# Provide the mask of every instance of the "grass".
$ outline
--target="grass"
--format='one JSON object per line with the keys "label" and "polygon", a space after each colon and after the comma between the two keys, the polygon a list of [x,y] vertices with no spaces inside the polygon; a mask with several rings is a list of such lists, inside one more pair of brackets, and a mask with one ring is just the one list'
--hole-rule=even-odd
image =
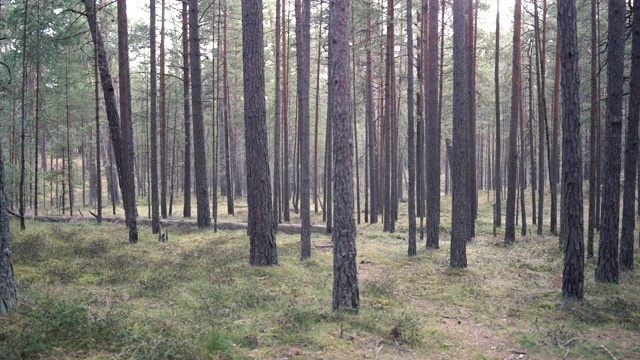
{"label": "grass", "polygon": [[[0,346],[3,358],[16,359],[122,358],[131,359],[274,359],[278,358],[323,359],[489,359],[520,358],[543,359],[611,359],[609,352],[619,359],[636,357],[640,350],[640,278],[637,273],[621,273],[619,285],[596,284],[593,277],[594,259],[586,260],[585,300],[581,303],[563,303],[560,298],[562,257],[557,247],[558,239],[550,234],[520,236],[512,247],[497,246],[503,237],[493,237],[490,217],[481,217],[478,221],[478,236],[467,246],[469,267],[462,270],[448,268],[448,231],[441,232],[441,249],[428,251],[423,246],[415,258],[406,257],[406,220],[401,217],[395,234],[382,233],[380,224],[360,224],[357,241],[361,308],[358,314],[331,312],[332,270],[331,248],[313,248],[311,260],[299,261],[299,238],[295,235],[278,234],[279,266],[255,267],[248,266],[248,237],[243,231],[200,231],[193,228],[170,228],[170,242],[158,243],[148,227],[141,227],[139,244],[129,245],[123,224],[70,223],[58,224],[28,222],[26,232],[12,225],[14,264],[21,306],[16,313],[0,316]],[[449,197],[443,197],[443,229],[450,228]],[[312,243],[324,244],[331,242],[328,235],[312,234]],[[480,214],[490,214],[490,204],[480,197]]]}

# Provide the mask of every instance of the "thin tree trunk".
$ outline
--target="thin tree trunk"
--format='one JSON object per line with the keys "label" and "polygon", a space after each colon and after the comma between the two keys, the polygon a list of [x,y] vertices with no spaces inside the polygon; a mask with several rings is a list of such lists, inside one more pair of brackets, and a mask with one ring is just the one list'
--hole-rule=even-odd
{"label": "thin tree trunk", "polygon": [[[559,179],[559,169],[560,163],[559,152],[560,120],[560,70],[561,66],[560,55],[562,46],[560,29],[558,29],[556,36],[556,49],[554,77],[553,102],[553,121],[552,144],[550,164],[553,163],[553,174],[550,178],[550,195],[551,199],[550,214],[550,231],[554,234],[558,232],[557,227],[557,198],[558,192],[557,187]],[[564,245],[560,243],[561,248]]]}
{"label": "thin tree trunk", "polygon": [[24,203],[25,171],[25,139],[26,131],[25,126],[27,113],[26,102],[26,91],[28,75],[27,68],[27,29],[28,7],[28,0],[25,0],[24,7],[23,38],[22,36],[22,75],[21,98],[22,109],[21,118],[21,137],[20,146],[21,160],[20,171],[19,194],[19,205],[20,227],[23,231],[25,228],[25,207]]}
{"label": "thin tree trunk", "polygon": [[288,41],[288,26],[285,28],[285,22],[286,20],[288,25],[288,17],[285,16],[286,1],[282,1],[282,56],[283,60],[282,64],[283,72],[283,99],[282,103],[283,113],[283,154],[284,158],[283,173],[283,219],[286,223],[290,221],[290,212],[289,208],[290,196],[289,157],[290,153],[289,144],[289,133],[288,110],[289,103],[288,82],[288,57],[287,49],[289,45]]}
{"label": "thin tree trunk", "polygon": [[[320,56],[322,41],[322,24],[318,28],[318,41],[316,61],[316,84],[315,107],[314,153],[314,179],[313,183],[314,213],[318,213],[318,139],[319,117],[319,101],[320,79]],[[322,0],[320,0],[320,18],[322,21]]]}
{"label": "thin tree trunk", "polygon": [[[280,203],[281,181],[280,177],[281,147],[281,104],[281,85],[280,81],[281,75],[281,40],[281,6],[282,0],[276,0],[276,20],[275,43],[275,56],[276,60],[275,65],[275,103],[274,136],[274,171],[273,201],[274,223],[274,231],[277,232],[277,226],[280,222]],[[316,210],[317,213],[317,205]]]}
{"label": "thin tree trunk", "polygon": [[598,132],[600,127],[600,103],[597,80],[598,74],[598,49],[597,26],[596,15],[597,17],[596,0],[591,0],[591,46],[590,89],[591,93],[590,100],[590,104],[591,108],[590,113],[590,141],[589,152],[590,150],[589,162],[590,166],[589,171],[589,202],[587,248],[587,257],[591,259],[594,255],[593,245],[596,225],[596,190],[599,185],[597,178],[597,160],[598,154],[596,141]]}
{"label": "thin tree trunk", "polygon": [[300,210],[301,224],[302,228],[301,233],[301,259],[305,259],[311,256],[310,247],[310,202],[309,143],[309,95],[310,73],[310,0],[297,0],[295,4],[297,17],[296,23],[297,57],[297,84],[298,106],[298,121],[299,151],[300,162],[299,175],[300,179],[299,184]]}
{"label": "thin tree trunk", "polygon": [[542,37],[541,39],[538,14],[537,0],[535,1],[535,28],[536,60],[536,67],[538,95],[538,161],[539,165],[538,184],[538,219],[537,234],[542,236],[543,220],[544,198],[544,180],[545,176],[544,163],[544,138],[543,134],[545,131],[547,122],[545,82],[546,78],[546,0],[543,0],[543,16],[542,20],[543,24]]}
{"label": "thin tree trunk", "polygon": [[512,65],[512,85],[511,116],[509,134],[508,180],[506,221],[505,238],[505,243],[508,244],[515,242],[515,213],[517,166],[517,130],[521,96],[520,92],[521,62],[521,51],[520,47],[521,39],[521,15],[522,9],[521,0],[516,0],[514,14],[513,50]]}
{"label": "thin tree trunk", "polygon": [[160,220],[158,192],[158,163],[157,154],[158,150],[157,139],[157,85],[156,81],[157,77],[156,50],[156,4],[155,0],[150,0],[150,64],[151,68],[150,79],[150,146],[151,154],[150,153],[151,200],[152,234],[160,234]]}
{"label": "thin tree trunk", "polygon": [[426,98],[426,134],[425,138],[426,166],[425,170],[426,178],[426,235],[427,239],[426,248],[439,249],[440,208],[440,160],[441,156],[440,123],[437,94],[438,90],[438,13],[439,7],[438,0],[430,0],[428,13],[429,17],[428,56],[429,61],[427,65],[426,74],[427,81]]}
{"label": "thin tree trunk", "polygon": [[408,256],[413,256],[417,254],[416,245],[416,201],[415,190],[416,172],[414,134],[415,136],[414,121],[414,108],[413,59],[413,32],[412,9],[412,0],[407,0],[406,18],[407,34],[406,46],[407,48],[407,129],[408,145],[408,169],[409,173],[408,196],[409,228]]}
{"label": "thin tree trunk", "polygon": [[371,41],[371,14],[372,0],[367,1],[367,25],[365,34],[366,42],[366,78],[365,91],[366,119],[369,137],[368,141],[369,163],[369,179],[370,183],[369,187],[370,201],[370,223],[378,223],[378,177],[378,169],[377,167],[378,161],[376,153],[376,132],[374,115],[372,66]]}
{"label": "thin tree trunk", "polygon": [[499,0],[496,0],[496,25],[495,48],[494,80],[495,112],[495,140],[494,145],[495,149],[494,164],[494,180],[495,202],[494,207],[493,230],[495,236],[497,227],[501,227],[501,194],[502,188],[501,165],[501,137],[502,133],[501,129],[500,106],[500,93],[499,70],[500,46],[499,38],[500,36],[500,27],[499,22],[500,18],[499,11]]}
{"label": "thin tree trunk", "polygon": [[167,117],[166,88],[166,73],[165,36],[165,0],[161,0],[161,20],[160,43],[160,98],[160,178],[160,211],[163,219],[167,219],[167,182],[168,178],[167,169],[168,156],[167,141]]}
{"label": "thin tree trunk", "polygon": [[396,215],[393,211],[395,207],[393,204],[396,201],[394,189],[396,188],[395,181],[395,170],[392,152],[395,154],[393,147],[393,128],[395,116],[395,79],[393,70],[395,66],[394,41],[394,4],[393,0],[387,0],[387,8],[386,56],[385,86],[384,132],[384,185],[384,219],[383,230],[386,232],[395,232],[395,219]]}
{"label": "thin tree trunk", "polygon": [[182,3],[182,55],[183,93],[184,133],[185,138],[184,151],[184,198],[183,217],[187,218],[191,217],[191,146],[192,148],[191,139],[190,98],[189,89],[190,85],[189,70],[189,37],[188,14],[188,4],[184,0]]}
{"label": "thin tree trunk", "polygon": [[207,180],[206,171],[206,152],[204,135],[203,114],[202,93],[201,76],[199,22],[199,9],[197,0],[190,0],[189,7],[190,60],[190,66],[192,97],[193,125],[194,153],[194,163],[199,165],[195,169],[195,184],[197,207],[197,220],[199,229],[209,227],[211,221],[210,217]]}

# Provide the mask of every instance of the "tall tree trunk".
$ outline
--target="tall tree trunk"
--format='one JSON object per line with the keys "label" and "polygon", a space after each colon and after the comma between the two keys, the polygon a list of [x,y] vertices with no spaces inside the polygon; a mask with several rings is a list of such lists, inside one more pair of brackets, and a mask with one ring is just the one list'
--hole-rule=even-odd
{"label": "tall tree trunk", "polygon": [[[318,213],[318,140],[319,118],[319,108],[320,78],[320,57],[322,41],[322,24],[318,28],[318,41],[316,61],[316,84],[315,107],[314,153],[314,168],[313,173],[314,179],[313,183],[314,213]],[[322,0],[320,0],[320,18],[322,22]]]}
{"label": "tall tree trunk", "polygon": [[[359,164],[360,162],[358,150],[357,115],[356,83],[356,54],[355,56],[356,47],[351,47],[352,57],[352,88],[353,104],[352,102],[353,116],[354,147],[355,153],[355,174],[356,178],[355,182],[356,188],[356,204],[357,224],[361,224],[360,191],[360,168]],[[351,8],[351,43],[356,44],[354,22],[355,14],[353,8]]]}
{"label": "tall tree trunk", "polygon": [[[561,66],[560,55],[562,46],[561,37],[561,29],[557,29],[556,40],[556,50],[554,76],[553,101],[553,120],[552,143],[550,164],[554,165],[550,168],[554,171],[550,175],[550,195],[551,199],[550,210],[550,231],[557,234],[557,193],[557,189],[559,180],[560,166],[559,152],[560,120],[560,72]],[[559,244],[562,248],[562,243]]]}
{"label": "tall tree trunk", "polygon": [[276,20],[275,43],[275,56],[276,60],[275,65],[275,103],[274,136],[274,171],[273,202],[274,222],[275,224],[274,229],[277,233],[277,225],[280,221],[280,203],[281,181],[280,177],[281,147],[281,96],[281,70],[280,66],[281,62],[281,6],[282,0],[276,0]]}
{"label": "tall tree trunk", "polygon": [[39,135],[40,121],[40,93],[41,71],[41,51],[40,47],[41,41],[41,18],[40,14],[41,10],[41,6],[38,1],[37,16],[37,21],[38,27],[36,35],[36,48],[38,49],[36,52],[36,77],[35,92],[36,100],[35,111],[35,129],[34,150],[35,150],[34,163],[34,215],[38,216],[38,191],[39,187],[38,182],[38,153],[40,141]]}
{"label": "tall tree trunk", "polygon": [[0,145],[0,315],[12,311],[18,306],[18,302],[11,255],[11,246],[9,224],[9,220],[7,212],[7,198],[5,190],[4,171],[4,164],[3,159],[2,148]]}
{"label": "tall tree trunk", "polygon": [[167,129],[167,115],[166,92],[166,72],[165,39],[165,0],[161,0],[161,20],[160,43],[160,118],[160,203],[160,211],[163,219],[167,219],[167,182],[168,178],[167,169],[168,155],[167,140],[168,136]]}
{"label": "tall tree trunk", "polygon": [[160,234],[160,220],[158,192],[158,163],[157,124],[157,89],[156,38],[156,0],[150,0],[150,64],[151,68],[150,79],[150,146],[151,155],[150,153],[151,202],[152,234]]}
{"label": "tall tree trunk", "polygon": [[229,107],[230,101],[229,96],[228,73],[227,60],[228,55],[227,48],[228,44],[227,37],[228,6],[226,0],[225,1],[225,9],[223,23],[223,111],[224,133],[224,146],[226,195],[227,201],[227,213],[231,215],[235,215],[235,210],[233,194],[232,173],[230,155],[230,122]]}
{"label": "tall tree trunk", "polygon": [[621,156],[623,83],[625,35],[625,0],[609,0],[608,20],[607,85],[606,138],[604,155],[603,172],[604,177],[598,264],[596,271],[596,281],[618,283],[618,258],[619,212]]}
{"label": "tall tree trunk", "polygon": [[640,0],[634,0],[632,14],[633,18],[632,23],[632,53],[631,76],[629,102],[628,121],[627,131],[625,145],[625,171],[622,233],[620,247],[620,268],[623,270],[632,270],[634,266],[633,260],[634,256],[633,251],[634,241],[635,213],[636,165],[638,154],[638,123],[640,119]]}
{"label": "tall tree trunk", "polygon": [[262,0],[242,0],[243,71],[244,93],[245,99],[244,103],[247,169],[248,201],[249,212],[250,258],[251,265],[274,265],[278,263],[276,244],[274,214],[272,210],[271,191],[268,157],[265,96]]}
{"label": "tall tree trunk", "polygon": [[290,221],[290,212],[289,208],[290,196],[289,157],[290,153],[289,144],[289,132],[288,109],[289,104],[288,81],[288,60],[287,49],[289,45],[288,41],[288,27],[285,27],[285,21],[288,25],[288,15],[286,18],[285,15],[286,1],[282,1],[282,56],[283,60],[282,64],[283,82],[283,99],[282,103],[283,121],[283,177],[283,219],[286,223]]}
{"label": "tall tree trunk", "polygon": [[468,136],[469,136],[468,96],[467,61],[465,41],[465,14],[466,0],[453,0],[453,29],[454,33],[453,44],[453,74],[454,78],[453,83],[454,97],[456,101],[453,107],[453,146],[450,145],[452,161],[451,167],[452,173],[452,215],[451,234],[450,267],[455,268],[463,268],[467,266],[466,249],[466,244],[471,238],[469,222],[472,218],[471,209],[472,203],[470,189],[468,185],[468,162],[470,149]]}
{"label": "tall tree trunk", "polygon": [[558,3],[558,18],[559,31],[563,34],[560,38],[562,75],[563,117],[563,131],[562,168],[563,172],[562,185],[562,209],[561,242],[564,246],[564,259],[562,293],[563,299],[573,299],[582,300],[584,291],[584,258],[582,176],[581,161],[579,83],[579,68],[576,9],[574,0],[566,0]]}
{"label": "tall tree trunk", "polygon": [[[531,53],[533,50],[533,46],[529,46],[528,58],[529,62],[528,73],[528,125],[529,151],[531,167],[530,171],[531,179],[531,187],[532,193],[531,197],[532,203],[532,223],[536,225],[536,191],[537,187],[535,153],[535,149],[533,139],[533,121],[534,117],[533,106],[533,58]],[[526,154],[521,150],[522,158]],[[542,162],[539,166],[543,166]],[[539,102],[539,96],[538,98],[538,104]],[[537,51],[536,56],[537,58]]]}
{"label": "tall tree trunk", "polygon": [[501,139],[502,133],[501,129],[500,104],[499,62],[500,54],[500,44],[499,40],[500,34],[500,27],[499,22],[500,18],[499,11],[499,0],[496,0],[496,24],[495,47],[494,81],[495,91],[494,89],[495,103],[495,139],[494,146],[495,150],[494,165],[494,183],[495,199],[493,225],[495,235],[497,227],[501,227],[501,192],[502,188],[501,167]]}
{"label": "tall tree trunk", "polygon": [[384,189],[384,219],[383,230],[386,232],[395,232],[395,219],[394,204],[397,200],[394,195],[396,195],[393,190],[396,186],[394,184],[396,179],[395,175],[396,169],[394,166],[393,155],[395,152],[393,148],[393,127],[395,116],[395,82],[394,69],[395,65],[394,40],[394,4],[393,0],[387,0],[386,51],[385,89],[384,130]]}
{"label": "tall tree trunk", "polygon": [[23,231],[25,228],[25,207],[24,203],[25,171],[25,142],[26,130],[25,126],[27,113],[26,100],[26,91],[28,75],[27,68],[27,30],[28,8],[28,0],[25,0],[24,7],[23,35],[22,40],[22,74],[21,97],[22,110],[21,115],[21,134],[20,149],[21,157],[19,191],[19,205],[20,227]]}
{"label": "tall tree trunk", "polygon": [[305,259],[311,257],[310,246],[310,194],[309,137],[309,95],[310,73],[310,0],[296,0],[296,13],[297,17],[296,24],[297,56],[297,86],[298,108],[298,125],[299,148],[300,163],[299,174],[300,178],[299,187],[301,227],[301,259]]}
{"label": "tall tree trunk", "polygon": [[188,11],[188,5],[186,1],[182,1],[182,59],[183,81],[183,92],[184,132],[185,136],[184,153],[184,197],[183,216],[187,218],[191,216],[191,146],[192,148],[191,139],[190,98],[189,89],[190,85],[189,74],[189,46]]}
{"label": "tall tree trunk", "polygon": [[599,185],[597,179],[597,160],[598,154],[596,141],[598,132],[600,127],[600,103],[597,80],[599,68],[598,55],[597,19],[596,0],[591,0],[591,45],[590,90],[591,94],[590,99],[590,115],[589,166],[589,202],[587,248],[587,257],[591,259],[594,255],[593,245],[596,225],[596,190]]}
{"label": "tall tree trunk", "polygon": [[373,64],[371,50],[371,22],[372,0],[367,1],[367,25],[365,34],[366,40],[366,78],[365,91],[366,119],[368,131],[369,174],[370,214],[370,223],[378,223],[378,176],[378,161],[376,151],[376,129],[374,115],[373,92],[373,85],[372,70]]}
{"label": "tall tree trunk", "polygon": [[[66,153],[67,159],[66,163],[67,167],[68,184],[69,198],[69,204],[70,216],[73,216],[74,197],[73,176],[73,162],[71,158],[71,147],[70,130],[72,125],[71,118],[71,110],[69,90],[70,86],[68,68],[68,52],[67,54],[67,70],[65,75],[66,109]],[[24,152],[23,154],[23,166],[24,164]],[[122,110],[122,104],[121,106],[121,112]],[[24,131],[24,125],[23,127],[23,133]],[[22,184],[22,178],[21,181]]]}
{"label": "tall tree trunk", "polygon": [[[134,160],[133,126],[132,121],[131,96],[129,60],[128,48],[129,49],[126,0],[118,0],[117,4],[118,14],[118,57],[119,79],[120,107],[120,113],[121,119],[120,123],[122,140],[121,145],[121,156],[122,170],[120,175],[123,203],[125,210],[126,223],[129,229],[129,243],[137,243],[138,239],[136,198],[135,195]],[[70,194],[70,202],[73,198]]]}
{"label": "tall tree trunk", "polygon": [[441,155],[440,124],[437,93],[438,93],[438,20],[439,7],[438,0],[430,0],[428,13],[429,17],[428,54],[429,61],[427,65],[426,77],[427,79],[426,100],[426,143],[425,147],[426,159],[426,226],[427,248],[438,249],[439,247],[440,209],[440,159]]}
{"label": "tall tree trunk", "polygon": [[546,75],[546,0],[543,0],[542,9],[542,24],[543,22],[542,36],[540,33],[537,0],[535,1],[535,25],[536,63],[538,106],[538,161],[539,165],[538,184],[538,219],[537,234],[542,236],[543,220],[544,198],[544,180],[545,176],[544,163],[544,134],[547,122],[546,99],[545,81]]}
{"label": "tall tree trunk", "polygon": [[416,207],[415,184],[416,178],[415,148],[414,109],[413,59],[413,32],[412,9],[412,0],[407,0],[406,7],[407,5],[406,13],[407,39],[406,43],[407,51],[407,121],[408,153],[408,169],[409,173],[408,196],[409,228],[408,256],[413,256],[417,254],[416,245]]}
{"label": "tall tree trunk", "polygon": [[199,228],[205,228],[210,226],[211,219],[210,218],[208,193],[205,139],[204,138],[203,112],[200,57],[199,16],[198,0],[190,0],[189,7],[190,61],[193,119],[194,159],[197,166],[195,169],[195,184],[197,207],[197,222]]}
{"label": "tall tree trunk", "polygon": [[515,241],[515,213],[516,191],[517,165],[517,135],[518,119],[520,108],[521,96],[520,92],[521,62],[521,51],[520,47],[521,39],[521,17],[522,7],[521,0],[516,0],[515,4],[514,15],[513,49],[512,66],[512,85],[511,116],[509,134],[508,175],[507,203],[506,216],[505,243],[509,244]]}
{"label": "tall tree trunk", "polygon": [[349,6],[347,0],[337,0],[330,3],[329,31],[330,61],[331,70],[329,81],[333,94],[331,107],[332,111],[332,121],[335,126],[335,140],[333,144],[335,175],[333,184],[335,192],[335,230],[332,236],[334,247],[334,257],[333,310],[350,310],[357,311],[359,307],[359,294],[357,278],[356,255],[356,247],[355,243],[356,231],[353,215],[354,208],[353,185],[353,138],[351,116],[351,108],[349,56]]}
{"label": "tall tree trunk", "polygon": [[[525,125],[524,112],[524,105],[522,102],[520,105],[520,130],[520,152],[521,156],[519,156],[519,169],[520,201],[520,207],[522,216],[521,235],[526,236],[527,225],[526,210],[525,202],[526,180],[525,153],[525,142],[524,129]],[[519,92],[522,94],[522,91]]]}

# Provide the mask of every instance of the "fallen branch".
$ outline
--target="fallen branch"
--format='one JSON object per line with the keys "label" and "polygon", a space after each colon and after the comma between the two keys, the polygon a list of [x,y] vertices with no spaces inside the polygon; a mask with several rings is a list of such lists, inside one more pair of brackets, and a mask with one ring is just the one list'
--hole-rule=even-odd
{"label": "fallen branch", "polygon": [[613,360],[617,360],[617,358],[602,344],[596,348],[600,348],[607,352],[611,357]]}
{"label": "fallen branch", "polygon": [[[33,216],[31,219],[35,221],[48,222],[61,222],[92,221],[98,217],[91,211],[88,212],[93,216],[91,217],[85,217],[43,216]],[[164,227],[175,226],[185,226],[196,227],[198,223],[194,220],[161,220],[161,225]],[[217,222],[217,229],[226,230],[247,230],[247,223],[222,222]],[[278,231],[287,234],[301,234],[301,225],[297,224],[278,224]],[[109,217],[103,217],[101,221],[113,223],[124,223],[126,219]],[[327,229],[323,226],[313,225],[310,232],[314,233],[325,234]],[[151,226],[151,219],[143,218],[138,218],[138,223],[141,225]],[[12,212],[9,213],[19,219],[19,215]]]}
{"label": "fallen branch", "polygon": [[528,354],[524,351],[514,350],[510,350],[510,352],[515,354],[518,355],[525,355]]}

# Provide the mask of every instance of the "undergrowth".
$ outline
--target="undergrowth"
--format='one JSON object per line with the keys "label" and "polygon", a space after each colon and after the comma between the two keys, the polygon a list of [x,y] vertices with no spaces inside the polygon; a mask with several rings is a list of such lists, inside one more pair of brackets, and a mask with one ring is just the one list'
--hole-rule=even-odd
{"label": "undergrowth", "polygon": [[[415,258],[406,258],[406,224],[400,220],[397,234],[382,233],[380,224],[359,226],[357,242],[361,307],[358,314],[331,311],[332,256],[330,247],[313,248],[313,258],[299,261],[299,235],[277,234],[280,265],[269,267],[248,266],[248,238],[243,231],[202,231],[187,227],[169,228],[170,242],[158,243],[149,228],[141,227],[139,244],[129,246],[124,225],[86,223],[52,224],[28,222],[26,232],[12,225],[14,265],[21,307],[14,313],[0,316],[0,357],[10,359],[122,358],[131,359],[220,359],[323,358],[327,359],[526,358],[610,358],[609,352],[619,358],[632,358],[640,352],[640,285],[637,273],[621,273],[619,286],[594,283],[592,259],[586,262],[585,300],[581,303],[563,303],[560,298],[562,260],[555,235],[520,237],[513,246],[501,247],[501,234],[493,238],[490,218],[478,219],[478,236],[467,245],[469,268],[456,271],[448,267],[448,233],[441,233],[440,250],[426,250],[423,245]],[[325,245],[331,242],[329,235],[313,234],[312,243]],[[443,205],[443,227],[448,229],[450,214]],[[480,198],[481,215],[491,206]]]}

